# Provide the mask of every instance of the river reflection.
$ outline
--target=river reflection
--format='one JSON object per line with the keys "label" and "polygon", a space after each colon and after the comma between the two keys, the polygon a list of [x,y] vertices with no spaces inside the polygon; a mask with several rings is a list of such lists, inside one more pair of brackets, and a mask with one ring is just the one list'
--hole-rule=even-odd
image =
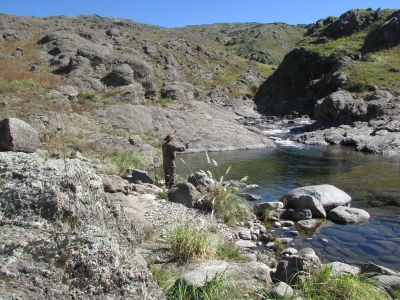
{"label": "river reflection", "polygon": [[[291,236],[288,230],[277,229],[276,234],[284,236],[293,237],[296,248],[312,247],[318,252],[322,261],[340,261],[356,265],[373,262],[400,271],[400,167],[399,158],[395,156],[382,156],[373,154],[357,152],[351,147],[333,146],[320,147],[291,145],[272,149],[244,150],[240,151],[213,152],[208,155],[217,163],[218,167],[208,164],[205,153],[183,153],[178,155],[177,164],[177,174],[187,177],[192,171],[205,170],[212,170],[216,176],[223,175],[229,166],[233,166],[224,180],[234,179],[238,180],[248,175],[247,183],[256,184],[260,187],[250,192],[261,196],[263,201],[275,201],[292,189],[302,186],[320,184],[331,184],[343,190],[352,197],[352,207],[362,208],[368,211],[371,216],[370,220],[361,224],[353,225],[339,225],[326,220],[313,232],[302,232],[297,236]],[[179,158],[183,159],[184,163]]]}

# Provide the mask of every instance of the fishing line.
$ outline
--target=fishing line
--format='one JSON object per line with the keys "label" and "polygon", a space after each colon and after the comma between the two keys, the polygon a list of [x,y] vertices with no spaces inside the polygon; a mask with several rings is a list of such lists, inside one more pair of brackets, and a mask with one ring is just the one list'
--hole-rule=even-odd
{"label": "fishing line", "polygon": [[201,131],[206,125],[210,123],[210,121],[214,119],[214,118],[217,114],[219,111],[217,108],[215,114],[213,114],[209,120],[204,123],[202,127],[198,130],[197,129],[197,133],[190,139],[188,143],[191,143],[194,139]]}

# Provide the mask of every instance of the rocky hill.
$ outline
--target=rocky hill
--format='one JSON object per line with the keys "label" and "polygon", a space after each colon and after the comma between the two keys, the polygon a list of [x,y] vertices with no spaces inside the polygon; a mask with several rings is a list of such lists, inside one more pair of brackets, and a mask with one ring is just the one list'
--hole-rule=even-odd
{"label": "rocky hill", "polygon": [[[400,153],[398,78],[398,11],[368,11],[354,10],[341,16],[318,21],[300,41],[304,27],[281,24],[219,24],[170,29],[95,15],[74,17],[58,16],[43,18],[0,15],[0,119],[7,118],[0,126],[0,135],[19,139],[17,149],[35,153],[0,152],[0,218],[1,234],[0,257],[1,293],[7,298],[64,299],[166,299],[148,268],[147,262],[162,263],[168,257],[163,244],[158,248],[143,243],[148,224],[153,225],[162,238],[169,221],[198,222],[211,231],[221,231],[228,238],[234,238],[223,222],[201,211],[155,198],[162,191],[159,187],[136,182],[132,176],[119,177],[132,163],[143,168],[160,164],[160,144],[167,133],[175,133],[179,142],[191,142],[190,151],[215,151],[272,147],[276,146],[253,124],[266,120],[262,114],[311,114],[317,121],[307,128],[313,132],[295,136],[295,140],[309,144],[338,144],[351,145],[362,151],[381,153]],[[251,252],[247,263],[229,263],[229,268],[242,279],[251,278],[244,283],[235,280],[241,289],[254,292],[267,285],[272,287],[271,269],[265,264],[271,257]],[[306,248],[286,255],[275,270],[279,279],[309,269],[320,262],[313,250]],[[190,271],[192,278],[205,282],[212,268],[213,276],[228,269],[228,262],[215,260]],[[256,247],[244,240],[267,229],[256,220],[243,222],[241,247]],[[378,274],[395,275],[392,285],[399,286],[397,272],[380,269]],[[5,130],[7,122],[17,129],[11,135]],[[5,141],[0,140],[0,151],[11,150],[3,148]],[[264,241],[270,241],[273,234],[267,234]],[[299,271],[299,256],[303,262]]]}
{"label": "rocky hill", "polygon": [[392,10],[377,10],[379,11],[354,9],[342,14],[339,18],[331,17],[319,20],[309,29],[302,40],[287,54],[277,70],[262,85],[256,94],[256,102],[270,113],[275,114],[286,114],[299,113],[314,114],[314,106],[317,101],[340,89],[347,90],[360,97],[366,96],[369,92],[379,89],[386,90],[396,96],[400,95],[400,86],[398,80],[398,73],[400,69],[399,49],[400,11]]}
{"label": "rocky hill", "polygon": [[[145,155],[147,166],[158,161],[160,141],[168,133],[175,133],[181,143],[191,141],[190,151],[242,149],[265,147],[274,147],[274,143],[267,139],[255,126],[242,126],[261,118],[261,114],[308,115],[315,117],[314,107],[317,101],[340,89],[347,90],[360,97],[375,97],[368,94],[372,91],[384,89],[394,97],[399,93],[397,72],[400,68],[396,35],[398,31],[398,10],[352,10],[337,18],[321,19],[308,28],[280,23],[269,24],[245,23],[204,25],[170,29],[121,19],[108,18],[95,15],[71,17],[57,16],[44,18],[15,16],[6,14],[0,14],[0,91],[2,108],[0,118],[17,117],[26,121],[40,132],[41,148],[48,150],[51,155],[73,155],[78,151],[101,162],[108,161],[113,154],[128,151],[138,151]],[[370,112],[377,108],[370,108],[369,116],[344,122],[347,126],[354,121],[367,121],[379,116]],[[331,122],[334,127],[341,123]]]}
{"label": "rocky hill", "polygon": [[287,54],[278,68],[261,86],[256,95],[255,101],[260,112],[273,115],[286,114],[295,115],[308,114],[317,120],[306,130],[314,132],[295,136],[294,141],[310,144],[338,144],[355,146],[357,150],[383,154],[396,154],[400,152],[399,120],[400,116],[400,84],[399,80],[400,61],[399,57],[400,51],[400,10],[363,10],[355,9],[342,14],[339,18],[331,17],[317,21],[307,32],[303,40]]}
{"label": "rocky hill", "polygon": [[40,133],[41,148],[49,151],[51,155],[73,155],[78,151],[103,163],[114,155],[125,151],[138,152],[145,156],[146,166],[158,162],[160,142],[167,133],[175,133],[181,142],[191,141],[190,151],[241,149],[274,146],[273,142],[267,139],[257,129],[242,127],[245,122],[261,116],[254,109],[252,98],[259,85],[273,72],[274,66],[244,59],[227,51],[223,45],[203,33],[190,28],[170,29],[120,19],[106,18],[95,15],[73,17],[57,16],[45,18],[23,17],[1,14],[0,19],[0,55],[1,77],[0,91],[2,107],[0,118],[17,117],[27,121]]}
{"label": "rocky hill", "polygon": [[269,24],[255,23],[221,23],[217,24],[192,26],[183,27],[191,32],[199,32],[211,39],[216,41],[225,46],[226,50],[249,60],[268,64],[277,65],[281,62],[285,54],[295,47],[295,46],[303,37],[306,31],[305,26],[293,26],[283,23],[273,23]]}

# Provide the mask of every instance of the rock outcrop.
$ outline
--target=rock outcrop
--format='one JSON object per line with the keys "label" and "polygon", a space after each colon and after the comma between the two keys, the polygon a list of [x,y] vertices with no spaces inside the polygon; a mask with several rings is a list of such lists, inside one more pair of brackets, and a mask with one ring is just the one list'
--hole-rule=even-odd
{"label": "rock outcrop", "polygon": [[8,152],[2,152],[0,159],[0,222],[2,230],[0,261],[0,271],[2,278],[2,295],[6,297],[45,299],[45,298],[62,299],[99,297],[113,298],[122,294],[133,299],[145,294],[149,299],[165,299],[163,294],[155,284],[143,258],[135,251],[135,246],[140,242],[143,235],[139,225],[127,219],[120,203],[109,201],[104,192],[102,180],[87,164],[75,159],[47,159],[35,154]]}

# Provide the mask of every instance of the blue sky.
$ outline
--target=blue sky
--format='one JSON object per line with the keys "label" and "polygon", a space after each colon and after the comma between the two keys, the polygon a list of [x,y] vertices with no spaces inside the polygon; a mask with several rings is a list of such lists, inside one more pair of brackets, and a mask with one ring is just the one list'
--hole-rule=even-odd
{"label": "blue sky", "polygon": [[226,22],[230,23],[237,22],[258,22],[265,23],[282,22],[295,25],[315,23],[319,19],[331,16],[338,16],[352,8],[372,9],[385,8],[400,9],[400,0],[382,0],[378,1],[360,0],[333,0],[329,1],[323,0],[282,0],[278,1],[262,0],[153,0],[68,0],[61,1],[45,0],[14,0],[12,1],[4,1],[0,6],[0,13],[9,13],[21,16],[40,16],[65,15],[70,16],[96,14],[106,17],[124,18],[139,22],[171,28],[192,25],[208,24]]}

